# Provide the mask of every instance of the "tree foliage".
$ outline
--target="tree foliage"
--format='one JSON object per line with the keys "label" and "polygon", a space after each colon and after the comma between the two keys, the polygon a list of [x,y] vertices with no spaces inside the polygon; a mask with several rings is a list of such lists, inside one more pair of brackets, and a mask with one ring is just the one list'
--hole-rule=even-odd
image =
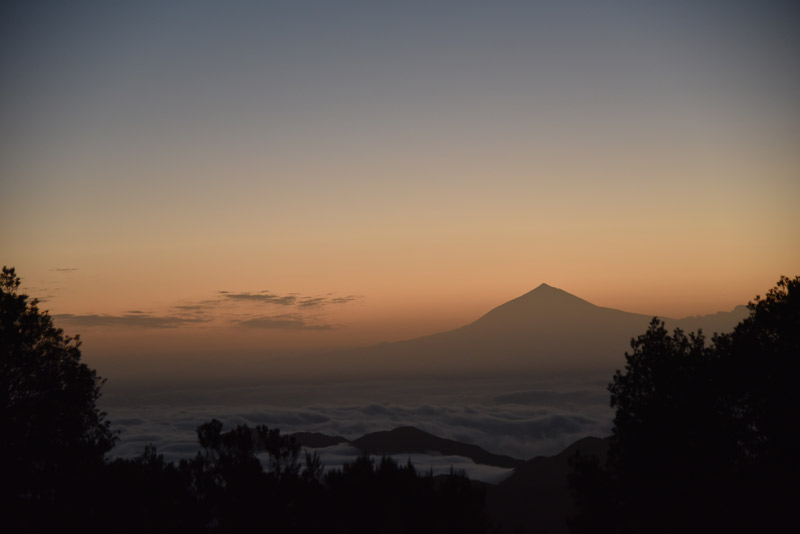
{"label": "tree foliage", "polygon": [[14,503],[15,509],[20,510],[32,503],[54,503],[68,501],[77,479],[91,477],[92,470],[103,463],[104,454],[114,445],[115,436],[97,405],[103,380],[81,360],[80,339],[67,336],[55,326],[47,312],[39,310],[37,300],[19,292],[20,280],[13,268],[3,267],[0,277],[0,424],[4,433],[0,444],[0,477],[3,481],[4,501]]}
{"label": "tree foliage", "polygon": [[632,340],[624,371],[617,371],[609,388],[612,408],[616,409],[611,447],[607,466],[580,465],[572,481],[577,503],[584,513],[573,523],[574,531],[654,532],[701,531],[753,531],[774,528],[787,522],[797,523],[790,496],[798,494],[798,460],[800,452],[796,411],[800,405],[795,370],[800,351],[800,277],[782,277],[763,299],[758,297],[748,305],[751,314],[730,334],[715,335],[708,346],[701,332],[687,335],[677,328],[671,335],[656,317],[644,334]]}
{"label": "tree foliage", "polygon": [[153,448],[148,448],[142,456],[126,460],[119,459],[110,464],[102,483],[112,497],[102,497],[101,523],[116,532],[173,531],[211,532],[245,532],[265,530],[276,532],[323,532],[340,533],[425,532],[482,533],[491,530],[483,509],[483,493],[465,476],[457,474],[441,477],[418,473],[411,464],[401,465],[390,458],[374,459],[364,455],[338,469],[323,474],[318,458],[310,455],[303,469],[296,460],[275,469],[277,459],[297,458],[300,448],[290,436],[281,435],[279,430],[241,425],[225,432],[221,421],[213,420],[197,428],[201,449],[194,458],[181,461],[179,465],[165,463]]}

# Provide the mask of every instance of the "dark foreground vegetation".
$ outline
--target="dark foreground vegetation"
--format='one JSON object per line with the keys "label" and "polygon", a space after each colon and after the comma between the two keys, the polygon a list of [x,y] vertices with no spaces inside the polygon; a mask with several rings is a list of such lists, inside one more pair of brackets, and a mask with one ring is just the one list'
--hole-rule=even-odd
{"label": "dark foreground vegetation", "polygon": [[99,487],[108,495],[95,495],[94,523],[119,532],[180,531],[248,532],[485,532],[488,524],[482,515],[482,497],[466,477],[455,474],[437,478],[416,472],[412,465],[399,465],[389,457],[376,461],[364,455],[341,470],[324,473],[316,456],[308,455],[302,465],[298,460],[300,448],[292,438],[261,426],[251,429],[243,425],[223,434],[221,424],[215,420],[200,426],[198,434],[202,449],[194,459],[181,461],[178,465],[165,463],[152,449],[134,460],[117,460],[108,464],[101,474]]}
{"label": "dark foreground vegetation", "polygon": [[[301,446],[275,428],[239,426],[226,432],[216,419],[197,428],[200,450],[194,458],[168,464],[152,447],[136,458],[111,460],[106,456],[117,440],[105,415],[96,406],[103,380],[80,361],[79,339],[65,336],[35,301],[18,292],[20,281],[13,269],[3,268],[0,286],[0,498],[6,510],[0,521],[3,532],[246,532],[489,532],[497,526],[555,532],[571,529],[576,532],[792,531],[799,525],[794,508],[800,489],[798,478],[797,361],[800,356],[800,278],[782,278],[773,290],[750,304],[751,315],[730,334],[714,336],[708,345],[701,334],[669,333],[655,318],[646,333],[633,341],[624,372],[617,371],[609,388],[616,414],[606,462],[576,456],[571,461],[569,517],[549,517],[537,525],[535,517],[516,523],[486,517],[483,487],[458,474],[434,477],[388,459],[374,460],[365,455],[340,470],[326,473],[315,454],[300,458]],[[568,469],[560,456],[550,463],[536,458],[517,469],[508,494],[492,507],[510,516],[511,507],[547,511],[539,505],[553,495],[540,482]]]}
{"label": "dark foreground vegetation", "polygon": [[676,329],[671,335],[656,318],[646,333],[633,340],[625,371],[617,371],[609,388],[616,413],[607,462],[578,461],[571,483],[580,512],[571,525],[573,532],[796,532],[800,527],[797,498],[800,494],[800,432],[798,428],[800,404],[800,277],[782,277],[775,288],[748,305],[751,314],[729,334],[715,335],[707,345],[701,332],[687,335]]}

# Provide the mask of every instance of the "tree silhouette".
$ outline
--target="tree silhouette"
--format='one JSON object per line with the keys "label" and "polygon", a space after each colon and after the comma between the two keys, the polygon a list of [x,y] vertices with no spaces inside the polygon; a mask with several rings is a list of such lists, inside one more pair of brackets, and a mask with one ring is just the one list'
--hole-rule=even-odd
{"label": "tree silhouette", "polygon": [[166,462],[153,446],[147,446],[141,456],[131,459],[117,459],[108,463],[100,480],[102,490],[95,495],[97,512],[82,525],[82,532],[90,531],[122,533],[164,532],[202,532],[208,515],[198,504],[190,490],[192,483],[188,470],[178,468],[175,464]]}
{"label": "tree silhouette", "polygon": [[383,456],[378,462],[366,454],[361,454],[354,462],[344,465],[342,469],[329,472],[325,478],[327,494],[324,504],[328,521],[325,526],[326,531],[338,533],[391,533],[400,532],[433,533],[445,532],[460,533],[483,533],[491,531],[493,526],[484,513],[484,493],[464,475],[456,473],[435,477],[430,473],[419,474],[410,461],[405,465],[400,465],[393,458]]}
{"label": "tree silhouette", "polygon": [[616,408],[610,457],[625,508],[625,517],[633,531],[651,531],[659,529],[669,532],[688,528],[705,515],[711,499],[716,499],[717,482],[721,480],[729,459],[723,452],[727,440],[725,408],[713,398],[720,391],[713,372],[713,349],[707,348],[702,333],[686,335],[678,328],[670,335],[660,320],[654,319],[646,333],[632,341],[633,352],[626,355],[627,365],[624,373],[617,371],[609,387],[612,408]]}
{"label": "tree silhouette", "polygon": [[571,482],[581,514],[572,525],[574,531],[652,532],[751,531],[770,530],[798,523],[791,497],[798,495],[798,456],[800,452],[796,411],[800,405],[795,370],[800,352],[800,277],[784,278],[762,299],[758,297],[748,305],[751,313],[731,334],[715,335],[708,347],[701,332],[686,335],[679,329],[670,334],[659,319],[653,319],[646,333],[631,341],[632,353],[626,353],[626,370],[617,372],[609,386],[612,407],[616,409],[612,440],[607,466],[579,464]]}
{"label": "tree silhouette", "polygon": [[81,490],[103,464],[104,455],[115,443],[115,435],[96,404],[103,381],[96,373],[81,361],[80,342],[78,337],[65,336],[62,330],[55,327],[47,312],[39,310],[37,300],[19,292],[20,280],[13,268],[3,267],[0,277],[0,424],[3,434],[0,444],[0,476],[3,502],[11,505],[12,517],[24,524],[31,521],[38,524],[58,516],[63,525],[68,518],[71,502],[83,497]]}
{"label": "tree silhouette", "polygon": [[800,529],[800,521],[796,513],[796,496],[800,494],[800,420],[797,413],[800,408],[800,389],[797,383],[797,370],[800,359],[800,276],[789,278],[784,276],[763,298],[759,297],[747,305],[752,312],[731,334],[715,338],[722,378],[731,424],[737,464],[752,491],[741,492],[749,507],[768,523],[767,530],[779,530],[792,523]]}

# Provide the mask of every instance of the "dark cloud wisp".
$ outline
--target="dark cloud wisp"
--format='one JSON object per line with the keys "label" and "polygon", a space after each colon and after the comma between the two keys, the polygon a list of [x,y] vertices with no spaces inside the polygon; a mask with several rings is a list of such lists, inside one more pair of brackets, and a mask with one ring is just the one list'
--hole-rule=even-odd
{"label": "dark cloud wisp", "polygon": [[360,297],[352,296],[337,297],[325,296],[301,296],[297,294],[278,295],[268,291],[248,292],[219,291],[219,296],[213,299],[200,301],[184,301],[171,307],[170,311],[161,315],[136,309],[128,311],[120,315],[96,313],[86,314],[75,314],[65,313],[52,316],[58,321],[72,326],[83,327],[112,327],[175,328],[200,324],[225,323],[236,326],[243,326],[248,328],[316,331],[331,330],[337,326],[321,322],[317,317],[299,313],[286,313],[253,315],[235,313],[231,307],[249,303],[259,305],[275,305],[285,308],[290,307],[300,312],[319,309],[327,305],[348,303]]}
{"label": "dark cloud wisp", "polygon": [[206,319],[171,316],[158,316],[136,311],[121,315],[91,314],[80,315],[70,314],[60,314],[52,316],[55,320],[71,325],[85,327],[106,326],[117,326],[151,328],[172,328],[205,322]]}
{"label": "dark cloud wisp", "polygon": [[270,329],[299,330],[329,330],[335,327],[331,325],[315,323],[300,315],[296,314],[281,314],[283,315],[263,316],[255,317],[247,320],[237,321],[240,325],[253,328]]}
{"label": "dark cloud wisp", "polygon": [[314,308],[318,308],[329,305],[345,304],[357,300],[358,297],[350,295],[349,296],[339,297],[303,297],[298,302],[298,307],[307,309]]}
{"label": "dark cloud wisp", "polygon": [[334,305],[345,304],[356,300],[360,298],[353,295],[349,295],[341,297],[319,296],[300,296],[296,294],[279,295],[266,291],[255,292],[251,291],[241,292],[218,291],[223,300],[231,301],[248,302],[279,305],[284,306],[295,306],[300,309],[314,309],[323,307],[329,305]]}
{"label": "dark cloud wisp", "polygon": [[241,301],[258,302],[268,304],[274,304],[288,306],[294,305],[298,301],[296,297],[291,295],[281,296],[269,293],[270,292],[260,292],[256,293],[250,292],[233,293],[225,291],[219,291],[225,300],[226,299],[237,301]]}

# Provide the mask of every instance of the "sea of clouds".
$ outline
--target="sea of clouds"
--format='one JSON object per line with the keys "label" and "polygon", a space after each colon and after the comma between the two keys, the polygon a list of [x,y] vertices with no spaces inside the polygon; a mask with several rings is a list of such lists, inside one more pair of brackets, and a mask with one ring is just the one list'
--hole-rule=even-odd
{"label": "sea of clouds", "polygon": [[[612,416],[604,381],[595,377],[539,380],[506,378],[353,381],[348,382],[276,384],[218,389],[179,390],[166,388],[144,392],[113,391],[102,402],[114,429],[119,430],[119,441],[112,456],[129,457],[140,455],[146,445],[153,444],[170,462],[192,456],[197,452],[196,427],[214,418],[221,420],[227,429],[242,424],[278,428],[284,433],[307,431],[354,439],[368,433],[411,425],[434,435],[480,446],[491,452],[521,459],[556,454],[575,441],[586,436],[606,437],[610,432]],[[496,482],[509,474],[509,470],[477,465],[465,458],[436,455],[400,455],[395,458],[404,463],[410,458],[417,468],[436,473],[449,471],[450,467],[465,470],[472,478]],[[346,445],[317,450],[328,469],[354,459],[359,452]]]}

